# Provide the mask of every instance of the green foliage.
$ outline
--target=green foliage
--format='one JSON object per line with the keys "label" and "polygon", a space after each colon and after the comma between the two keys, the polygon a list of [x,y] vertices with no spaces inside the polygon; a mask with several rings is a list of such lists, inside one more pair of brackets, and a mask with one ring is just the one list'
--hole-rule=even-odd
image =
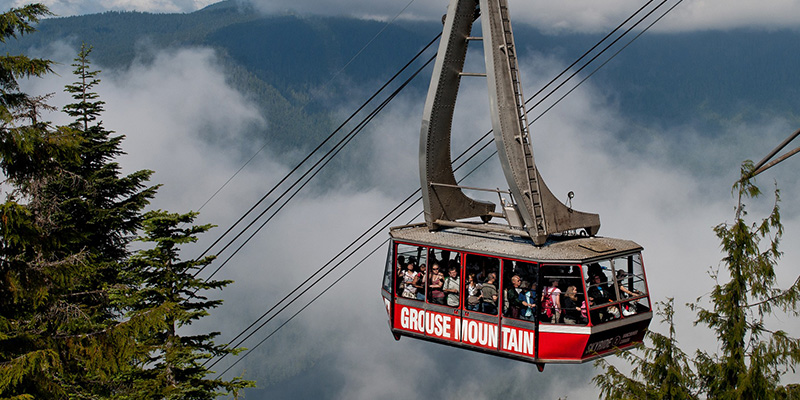
{"label": "green foliage", "polygon": [[623,353],[622,358],[635,366],[629,377],[604,360],[598,363],[606,372],[593,379],[606,396],[616,399],[639,398],[691,398],[704,397],[716,399],[775,399],[798,398],[800,391],[797,385],[781,385],[780,379],[787,371],[793,371],[800,360],[800,341],[783,331],[769,328],[773,316],[779,313],[797,317],[800,312],[797,307],[800,296],[800,277],[788,289],[778,288],[776,271],[781,253],[778,247],[784,230],[780,220],[779,191],[775,189],[775,201],[769,216],[759,221],[749,223],[744,219],[747,215],[743,199],[757,197],[761,194],[751,175],[753,164],[749,161],[742,164],[741,179],[733,187],[738,197],[734,222],[718,224],[714,229],[725,255],[722,261],[725,271],[711,270],[715,283],[709,297],[711,308],[702,306],[702,297],[688,307],[697,315],[695,324],[705,325],[715,333],[719,343],[717,352],[698,350],[693,358],[688,359],[675,340],[672,303],[662,304],[664,310],[660,313],[669,327],[669,337],[650,332],[648,336],[653,345],[639,350],[642,355]]}
{"label": "green foliage", "polygon": [[[13,113],[14,109],[21,107],[29,100],[27,95],[20,93],[17,79],[24,77],[39,76],[51,71],[50,67],[51,61],[40,59],[32,59],[22,55],[12,56],[7,54],[0,57],[0,121],[5,124],[12,122],[14,118]],[[40,4],[35,4],[12,9],[7,12],[0,14],[0,43],[5,43],[10,38],[15,38],[35,31],[34,25],[42,17],[50,14],[46,7]]]}
{"label": "green foliage", "polygon": [[221,289],[232,281],[205,281],[195,276],[198,270],[211,262],[215,257],[208,257],[198,260],[180,261],[179,246],[196,241],[196,236],[210,229],[211,225],[191,226],[197,213],[173,214],[162,211],[154,211],[147,214],[144,223],[144,233],[140,240],[153,244],[152,248],[141,250],[131,258],[128,273],[141,285],[138,289],[125,295],[131,319],[147,315],[158,320],[155,329],[147,334],[142,342],[146,347],[148,356],[140,360],[140,367],[132,378],[131,398],[198,399],[212,399],[220,395],[220,390],[236,394],[240,389],[253,386],[253,382],[236,378],[232,380],[212,379],[206,377],[210,372],[202,364],[203,360],[241,351],[214,344],[213,339],[219,332],[196,335],[180,335],[180,329],[207,315],[209,310],[221,304],[221,300],[210,300],[199,293],[209,290]]}
{"label": "green foliage", "polygon": [[[216,397],[218,390],[233,392],[253,384],[238,378],[228,381],[204,378],[209,372],[197,362],[216,355],[237,352],[212,343],[216,333],[181,337],[177,330],[204,316],[220,302],[196,294],[200,290],[221,289],[228,281],[203,282],[193,278],[191,272],[214,258],[184,262],[178,260],[178,246],[195,240],[195,236],[211,226],[177,228],[178,223],[191,223],[195,214],[175,215],[157,211],[147,215],[144,238],[157,243],[155,249],[143,250],[131,258],[128,247],[145,219],[144,210],[158,187],[145,185],[153,171],[143,170],[124,176],[114,159],[121,154],[123,137],[105,129],[100,118],[104,104],[93,90],[100,83],[99,72],[91,68],[89,57],[92,48],[84,45],[73,64],[76,81],[65,89],[76,100],[62,109],[75,120],[67,127],[56,127],[39,119],[42,111],[56,109],[46,104],[47,97],[35,98],[19,92],[18,78],[48,73],[50,61],[29,59],[23,56],[0,58],[0,167],[6,178],[6,200],[0,207],[0,399],[186,398],[199,399]],[[31,24],[48,11],[42,5],[32,5],[0,15],[1,40],[34,30]]]}
{"label": "green foliage", "polygon": [[[766,318],[776,312],[798,315],[797,304],[800,297],[800,286],[796,283],[785,291],[777,287],[776,268],[780,256],[779,245],[783,232],[779,210],[779,191],[775,189],[775,203],[769,215],[761,221],[748,224],[745,220],[746,213],[743,198],[756,198],[761,192],[749,177],[753,167],[751,161],[742,165],[742,179],[733,187],[739,196],[734,223],[717,225],[715,231],[727,256],[722,261],[731,280],[715,284],[710,296],[713,307],[708,309],[698,305],[691,308],[697,312],[696,323],[705,325],[714,330],[720,341],[720,354],[698,353],[697,362],[698,372],[711,397],[723,399],[754,398],[776,398],[776,393],[780,387],[780,377],[800,361],[800,340],[789,337],[784,331],[768,329]],[[714,276],[719,281],[721,276]]]}
{"label": "green foliage", "polygon": [[662,317],[661,322],[668,326],[668,336],[652,331],[648,332],[647,339],[651,344],[650,346],[641,346],[638,352],[624,352],[619,357],[633,367],[629,377],[604,359],[597,360],[596,365],[605,370],[604,374],[596,376],[593,381],[601,390],[604,399],[698,399],[696,377],[690,367],[687,355],[681,350],[675,337],[673,299],[669,298],[666,302],[660,302],[657,314]]}

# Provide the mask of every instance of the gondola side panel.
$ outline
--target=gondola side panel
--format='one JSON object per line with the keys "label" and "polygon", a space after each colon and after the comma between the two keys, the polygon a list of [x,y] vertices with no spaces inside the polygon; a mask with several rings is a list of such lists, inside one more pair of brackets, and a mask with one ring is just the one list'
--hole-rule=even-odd
{"label": "gondola side panel", "polygon": [[398,298],[396,301],[394,309],[394,329],[418,335],[423,335],[432,338],[458,343],[459,341],[459,335],[460,319],[457,314],[448,314],[424,309]]}
{"label": "gondola side panel", "polygon": [[525,324],[530,326],[527,328],[504,323],[501,329],[500,336],[500,351],[504,353],[514,354],[512,355],[536,358],[535,337],[535,331],[534,324]]}
{"label": "gondola side panel", "polygon": [[577,361],[584,357],[584,351],[590,338],[590,328],[586,327],[570,327],[563,325],[554,325],[540,324],[539,341],[539,358],[545,360],[564,360]]}

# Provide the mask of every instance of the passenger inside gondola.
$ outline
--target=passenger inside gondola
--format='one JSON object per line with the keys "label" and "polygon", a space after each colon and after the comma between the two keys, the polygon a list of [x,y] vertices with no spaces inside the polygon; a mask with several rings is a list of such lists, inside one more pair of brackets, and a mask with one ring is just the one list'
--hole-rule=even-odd
{"label": "passenger inside gondola", "polygon": [[604,274],[595,274],[591,279],[592,283],[588,290],[589,303],[592,310],[590,314],[593,323],[601,323],[619,317],[619,311],[616,306],[612,306],[600,308],[595,308],[604,304],[614,302],[616,296],[612,289],[603,280]]}
{"label": "passenger inside gondola", "polygon": [[403,275],[405,271],[406,267],[405,256],[403,255],[398,255],[397,259],[397,263],[395,285],[395,294],[400,294],[404,291],[403,282]]}
{"label": "passenger inside gondola", "polygon": [[419,270],[416,277],[412,283],[415,289],[416,293],[416,299],[421,301],[425,301],[425,284],[427,279],[426,266],[424,263],[419,265]]}
{"label": "passenger inside gondola", "polygon": [[465,285],[465,291],[467,298],[467,303],[466,308],[471,311],[479,311],[482,297],[481,292],[482,286],[479,282],[478,284],[476,276],[474,273],[470,273],[467,278]]}
{"label": "passenger inside gondola", "polygon": [[[414,262],[409,262],[406,267],[406,270],[404,271],[402,276],[403,286],[402,296],[406,298],[416,299],[416,287],[413,285],[417,277],[417,273],[414,269]],[[414,261],[413,257],[411,260]]]}
{"label": "passenger inside gondola", "polygon": [[428,284],[429,292],[429,302],[436,304],[445,304],[445,295],[443,291],[444,277],[443,273],[440,271],[440,267],[438,263],[431,263],[431,269],[430,276]]}
{"label": "passenger inside gondola", "polygon": [[536,288],[537,290],[537,283],[535,282],[528,284],[527,282],[523,281],[520,286],[523,290],[520,294],[520,301],[522,304],[522,308],[520,312],[520,318],[530,321],[534,321],[536,317],[537,307],[536,305],[537,301]]}
{"label": "passenger inside gondola", "polygon": [[520,276],[514,275],[511,279],[511,285],[508,285],[504,290],[504,316],[512,318],[519,319],[520,311],[522,308],[522,304],[519,298],[522,291],[521,284],[522,282]]}
{"label": "passenger inside gondola", "polygon": [[460,303],[459,292],[460,294],[459,271],[460,269],[455,266],[456,265],[451,265],[448,270],[448,275],[445,279],[443,285],[443,289],[442,289],[446,296],[446,305],[453,307],[458,307]]}
{"label": "passenger inside gondola", "polygon": [[498,295],[498,291],[496,286],[497,274],[492,272],[487,275],[487,281],[482,284],[481,293],[481,312],[493,315],[497,315],[498,311],[497,305]]}
{"label": "passenger inside gondola", "polygon": [[587,322],[585,312],[585,302],[580,302],[579,300],[576,286],[569,286],[563,296],[562,301],[563,310],[564,318],[563,316],[564,323],[573,325],[578,324],[585,325]]}
{"label": "passenger inside gondola", "polygon": [[556,323],[560,322],[561,312],[561,291],[559,288],[559,279],[550,279],[550,286],[543,291],[543,312],[545,312],[551,323]]}

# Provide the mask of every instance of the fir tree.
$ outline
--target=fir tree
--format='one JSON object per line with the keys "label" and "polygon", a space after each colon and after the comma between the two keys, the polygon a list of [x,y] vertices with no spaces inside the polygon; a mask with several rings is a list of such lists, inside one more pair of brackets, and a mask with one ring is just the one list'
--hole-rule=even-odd
{"label": "fir tree", "polygon": [[[123,177],[114,159],[122,153],[122,137],[104,128],[100,119],[104,104],[93,90],[99,82],[99,71],[92,71],[88,57],[92,49],[83,46],[74,64],[77,81],[66,88],[76,101],[63,109],[76,120],[67,127],[55,127],[40,118],[42,110],[56,110],[45,103],[46,97],[32,97],[20,92],[17,78],[42,75],[50,71],[50,62],[19,56],[0,57],[0,167],[7,180],[0,187],[5,193],[5,201],[0,207],[0,388],[0,398],[28,399],[153,398],[209,398],[218,390],[235,391],[251,383],[241,380],[204,379],[209,372],[197,364],[198,359],[229,352],[211,341],[215,334],[180,337],[177,328],[205,315],[205,310],[219,304],[195,295],[196,290],[222,288],[227,282],[196,283],[190,296],[178,289],[186,276],[166,276],[166,281],[150,280],[144,270],[126,271],[125,266],[158,259],[138,258],[130,264],[129,245],[142,224],[143,211],[158,187],[145,185],[152,172],[145,169]],[[33,31],[32,24],[48,12],[46,8],[36,4],[0,14],[0,40]],[[160,241],[170,238],[169,227],[154,221],[172,216],[152,215],[147,230]],[[160,290],[169,295],[165,304],[145,303],[150,309],[130,304],[130,297],[144,299]],[[208,227],[171,232],[188,232],[189,238],[173,237],[177,246]],[[178,256],[167,247],[157,247],[165,257]],[[190,222],[192,217],[173,216]]]}
{"label": "fir tree", "polygon": [[[746,214],[744,199],[758,197],[761,193],[751,177],[753,163],[745,162],[741,170],[742,179],[733,187],[738,196],[734,222],[719,224],[714,229],[727,256],[723,259],[725,274],[712,274],[716,281],[710,296],[712,309],[690,305],[698,313],[696,323],[708,326],[716,333],[721,346],[719,354],[699,352],[696,361],[699,374],[709,397],[720,399],[773,399],[787,389],[780,385],[780,377],[800,361],[800,341],[787,335],[783,330],[769,330],[767,318],[777,312],[798,316],[797,304],[800,299],[800,287],[797,282],[785,291],[777,287],[776,276],[777,262],[781,255],[779,244],[783,231],[779,209],[779,191],[775,189],[775,202],[769,215],[761,221],[750,224],[745,221]],[[718,282],[727,277],[728,282]]]}
{"label": "fir tree", "polygon": [[[737,199],[733,223],[720,223],[714,229],[725,255],[722,261],[723,271],[713,268],[711,276],[716,281],[709,297],[710,309],[702,305],[702,297],[688,307],[697,313],[695,324],[708,326],[716,335],[720,344],[717,352],[698,350],[694,357],[688,360],[675,339],[671,303],[663,314],[669,327],[669,338],[650,332],[649,337],[653,347],[643,347],[641,356],[623,353],[623,359],[631,361],[635,367],[629,377],[606,362],[599,362],[605,373],[593,379],[609,398],[621,399],[636,398],[691,398],[697,396],[718,399],[775,399],[800,398],[800,385],[782,385],[780,379],[788,371],[793,371],[800,360],[800,340],[791,337],[783,330],[769,328],[778,313],[796,317],[800,312],[797,307],[800,300],[800,277],[791,287],[784,289],[778,288],[776,271],[781,253],[778,246],[783,233],[779,207],[780,195],[776,188],[774,205],[766,218],[750,224],[746,220],[745,199],[758,197],[761,193],[754,183],[752,162],[748,161],[742,164],[741,179],[733,186]],[[674,357],[672,361],[666,359],[667,355]]]}
{"label": "fir tree", "polygon": [[214,344],[213,339],[219,332],[196,335],[180,335],[180,329],[207,315],[209,310],[221,304],[221,300],[210,300],[200,293],[209,290],[217,290],[226,286],[232,281],[205,281],[195,276],[197,270],[209,264],[215,257],[206,257],[200,260],[180,261],[179,246],[197,241],[197,235],[210,229],[211,225],[192,226],[196,213],[174,214],[161,211],[147,213],[147,218],[144,222],[144,234],[140,240],[153,244],[152,248],[140,251],[132,257],[129,271],[143,287],[127,296],[132,318],[158,319],[157,329],[146,336],[141,342],[148,350],[148,357],[141,360],[141,367],[132,378],[132,398],[195,399],[212,399],[224,392],[231,392],[236,396],[241,388],[253,386],[252,382],[236,378],[230,381],[206,378],[210,372],[202,364],[204,360],[239,351]]}
{"label": "fir tree", "polygon": [[[66,86],[66,92],[71,93],[75,102],[64,107],[64,112],[76,119],[69,127],[81,134],[80,162],[75,163],[71,171],[75,179],[58,188],[67,192],[71,190],[75,192],[64,205],[64,211],[60,224],[66,232],[70,230],[84,233],[74,244],[73,251],[84,247],[91,249],[100,262],[119,262],[128,255],[127,247],[140,225],[143,210],[157,190],[157,186],[146,187],[146,183],[152,174],[151,170],[142,170],[122,177],[119,165],[112,160],[125,153],[121,150],[122,135],[114,136],[112,131],[105,129],[100,119],[104,103],[92,89],[100,83],[99,70],[92,70],[89,58],[92,49],[84,44],[73,64],[76,82]],[[113,278],[113,270],[104,272]]]}
{"label": "fir tree", "polygon": [[[112,137],[97,120],[102,108],[92,91],[97,79],[83,79],[90,73],[85,48],[77,59],[79,82],[67,89],[77,100],[76,122],[68,127],[53,127],[38,116],[47,107],[43,98],[35,98],[19,92],[18,78],[41,75],[49,71],[49,62],[20,56],[4,58],[0,63],[2,87],[0,161],[8,189],[1,212],[0,275],[3,280],[0,289],[0,397],[39,398],[88,398],[105,397],[116,391],[115,376],[131,368],[131,358],[136,355],[135,333],[148,329],[147,320],[131,319],[121,322],[119,305],[113,301],[113,292],[126,284],[118,278],[120,267],[128,255],[127,247],[141,221],[142,210],[155,192],[155,187],[144,188],[150,170],[122,176],[113,158],[120,154],[120,137]],[[48,14],[43,6],[29,6],[3,14],[0,20],[3,38],[29,32],[38,16]]]}
{"label": "fir tree", "polygon": [[[4,123],[10,123],[14,119],[13,110],[20,107],[24,107],[29,96],[19,91],[18,79],[24,77],[41,76],[51,71],[52,62],[44,59],[32,59],[22,55],[11,56],[7,54],[0,57],[0,120]],[[34,25],[43,17],[51,14],[45,6],[40,4],[34,4],[23,7],[11,9],[7,12],[0,14],[0,43],[5,43],[10,38],[15,38],[35,31]]]}
{"label": "fir tree", "polygon": [[75,103],[64,106],[64,112],[76,119],[68,128],[81,138],[77,147],[78,158],[64,164],[64,171],[44,187],[48,198],[58,199],[56,210],[51,216],[54,226],[49,235],[59,244],[60,255],[83,254],[82,268],[72,271],[68,285],[63,286],[62,296],[71,308],[80,311],[80,319],[67,320],[61,331],[71,340],[56,342],[63,358],[64,373],[61,379],[70,392],[89,397],[109,395],[119,390],[115,377],[132,368],[132,358],[137,354],[136,333],[147,328],[147,320],[131,319],[121,323],[122,305],[115,301],[115,292],[137,283],[124,281],[120,275],[124,263],[129,255],[128,247],[141,223],[144,208],[156,192],[157,186],[145,186],[153,171],[144,170],[123,176],[115,158],[123,153],[121,146],[123,137],[105,129],[100,118],[103,111],[103,103],[93,89],[100,81],[97,77],[100,72],[91,70],[89,59],[91,48],[83,45],[73,65],[76,82],[66,87],[66,92],[71,93]]}
{"label": "fir tree", "polygon": [[[54,343],[65,319],[61,287],[70,279],[71,271],[79,268],[83,261],[81,252],[65,256],[58,253],[59,245],[50,235],[54,227],[52,221],[57,201],[47,196],[44,188],[64,170],[64,164],[76,159],[79,138],[68,129],[56,128],[40,120],[40,112],[49,108],[44,102],[46,98],[36,98],[20,92],[17,79],[43,75],[50,72],[50,61],[23,56],[0,56],[0,166],[6,179],[3,188],[5,198],[0,210],[0,323],[0,396],[22,398],[61,398],[66,393],[58,379],[63,370],[62,357]],[[0,41],[34,31],[34,24],[49,13],[43,5],[30,5],[0,14]]]}
{"label": "fir tree", "polygon": [[624,352],[619,355],[627,364],[633,366],[629,377],[606,360],[600,359],[596,364],[606,372],[593,378],[593,382],[598,385],[604,399],[661,399],[666,400],[697,399],[698,386],[695,375],[690,366],[687,354],[682,351],[678,345],[673,319],[674,315],[673,299],[671,298],[661,304],[657,314],[662,317],[661,322],[667,324],[668,332],[666,336],[652,331],[647,334],[647,340],[651,346],[642,346],[640,352]]}

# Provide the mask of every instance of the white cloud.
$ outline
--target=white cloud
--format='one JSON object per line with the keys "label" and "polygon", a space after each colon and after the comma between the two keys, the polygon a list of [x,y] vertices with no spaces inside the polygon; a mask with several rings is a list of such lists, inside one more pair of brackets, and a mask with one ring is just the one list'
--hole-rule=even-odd
{"label": "white cloud", "polygon": [[[647,21],[651,21],[677,3],[676,8],[654,27],[654,31],[689,31],[715,29],[750,28],[767,29],[798,28],[800,24],[794,16],[800,14],[800,3],[796,0],[783,0],[759,3],[750,1],[710,0],[688,1],[668,0]],[[605,32],[615,27],[646,3],[639,0],[590,1],[586,0],[553,1],[537,0],[510,0],[509,5],[513,22],[530,24],[549,32]],[[268,14],[290,12],[304,14],[331,15],[343,15],[361,18],[390,20],[409,3],[384,0],[375,1],[357,0],[321,0],[313,2],[301,2],[282,0],[247,0]],[[431,2],[413,2],[399,18],[437,20],[446,12],[448,1],[439,0]],[[653,1],[641,15],[654,8],[661,1]]]}
{"label": "white cloud", "polygon": [[[638,149],[619,139],[636,133],[597,89],[586,84],[533,126],[536,159],[549,186],[560,199],[569,190],[576,191],[575,208],[600,213],[603,225],[599,234],[634,239],[643,245],[650,289],[655,300],[676,297],[679,339],[686,348],[715,348],[713,335],[695,335],[690,312],[682,305],[707,292],[712,283],[705,272],[722,258],[711,227],[730,218],[733,205],[729,190],[743,158],[758,158],[786,137],[788,122],[780,121],[723,132],[724,141],[708,139],[689,127],[669,127],[663,136]],[[385,256],[382,249],[233,371],[265,377],[263,382],[313,370],[338,383],[324,398],[415,398],[432,393],[444,397],[495,398],[498,391],[510,390],[531,396],[529,387],[539,387],[551,397],[583,398],[597,393],[588,381],[594,372],[590,366],[549,366],[541,375],[530,365],[407,339],[395,342],[388,331],[385,312],[378,292]],[[144,168],[157,170],[153,182],[164,183],[155,205],[178,212],[197,207],[243,163],[240,153],[219,143],[237,142],[249,126],[270,127],[244,96],[228,86],[212,52],[204,48],[156,52],[150,62],[138,62],[123,70],[104,72],[98,91],[106,103],[105,126],[129,137],[122,145],[129,155],[121,160],[127,171]],[[218,277],[234,279],[238,282],[221,293],[227,303],[197,327],[223,331],[222,340],[230,339],[402,199],[397,194],[415,191],[421,97],[393,106],[377,121],[367,148],[374,188],[358,191],[359,183],[304,195],[293,202],[226,267]],[[202,219],[222,226],[202,239],[205,246],[286,172],[287,167],[271,160],[268,150],[203,211]],[[454,152],[489,130],[488,116],[472,111],[487,107],[481,83],[468,83],[459,97]],[[564,64],[557,59],[537,58],[524,62],[526,88],[539,86],[531,77],[551,77]],[[798,179],[790,173],[798,161],[791,160],[763,178],[762,188],[767,192],[773,175],[792,194]],[[494,160],[469,183],[485,187],[504,186],[499,166]],[[58,91],[71,78],[67,68],[58,79],[29,83],[41,92]],[[788,237],[799,234],[797,204],[784,203]],[[770,205],[769,195],[749,208],[754,216]],[[798,260],[797,250],[786,249],[785,266]],[[275,383],[285,398],[298,389]],[[253,337],[259,341],[277,325],[273,324]],[[566,376],[578,376],[580,385],[558,380]],[[784,328],[798,330],[797,321],[787,321]],[[213,133],[218,140],[210,142],[201,133]],[[64,94],[53,102],[65,104]],[[674,136],[686,142],[673,143]],[[654,320],[653,329],[663,329]]]}
{"label": "white cloud", "polygon": [[[800,11],[800,2],[793,0],[783,0],[760,3],[749,1],[710,0],[686,1],[669,0],[654,13],[654,17],[662,14],[673,5],[678,4],[664,19],[654,26],[654,31],[690,31],[715,29],[750,28],[774,29],[789,28],[796,29],[800,25],[795,17]],[[511,0],[510,5],[513,21],[521,21],[529,23],[548,31],[585,32],[605,32],[616,26],[646,3],[639,0],[588,1],[580,0],[555,2],[539,0],[528,1]],[[653,8],[661,2],[654,1],[644,12]]]}
{"label": "white cloud", "polygon": [[[216,0],[40,0],[35,2],[46,5],[50,11],[59,16],[67,16],[100,13],[108,11],[135,11],[155,13],[184,13],[198,10],[216,2]],[[3,0],[3,3],[9,2],[8,6],[2,5],[3,10],[13,7],[21,7],[32,2],[28,0]]]}
{"label": "white cloud", "polygon": [[[778,0],[766,2],[757,2],[741,0],[695,0],[682,2],[665,18],[653,27],[654,31],[687,31],[747,28],[774,30],[779,29],[797,29],[800,24],[795,16],[800,14],[800,0]],[[530,24],[548,32],[586,32],[599,33],[606,32],[619,24],[644,4],[642,0],[619,0],[601,1],[579,0],[557,1],[533,0],[509,0],[513,22]],[[235,0],[250,2],[263,12],[270,14],[294,13],[333,16],[349,16],[367,19],[388,20],[394,17],[410,3],[385,0],[320,0],[299,2],[291,0]],[[192,12],[212,4],[215,0],[42,0],[56,15],[65,16],[98,13],[108,11],[136,11],[156,13],[183,13]],[[430,1],[413,1],[399,18],[414,20],[437,20],[445,13],[448,2],[444,0]],[[27,4],[29,0],[3,0],[7,5],[1,8],[17,7]],[[660,15],[668,8],[676,4],[679,0],[668,0],[653,16]],[[647,10],[661,2],[654,1]]]}

